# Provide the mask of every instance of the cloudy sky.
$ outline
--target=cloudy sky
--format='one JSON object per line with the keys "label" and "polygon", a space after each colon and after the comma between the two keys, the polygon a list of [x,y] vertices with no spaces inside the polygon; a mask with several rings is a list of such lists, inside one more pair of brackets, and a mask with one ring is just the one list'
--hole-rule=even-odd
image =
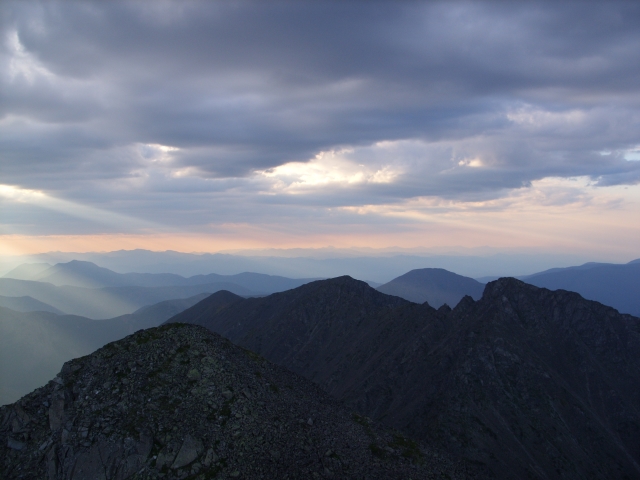
{"label": "cloudy sky", "polygon": [[580,253],[604,260],[629,260],[640,256],[640,8],[639,2],[380,2],[174,2],[2,1],[0,10],[0,254],[60,250],[82,251],[136,248],[212,251],[249,248],[338,247],[473,248],[482,247]]}

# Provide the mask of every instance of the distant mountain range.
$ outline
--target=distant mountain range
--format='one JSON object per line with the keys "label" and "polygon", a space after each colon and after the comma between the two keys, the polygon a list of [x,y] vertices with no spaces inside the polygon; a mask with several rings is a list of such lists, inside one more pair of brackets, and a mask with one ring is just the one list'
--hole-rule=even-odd
{"label": "distant mountain range", "polygon": [[134,313],[106,320],[93,320],[83,317],[71,315],[57,315],[46,311],[23,313],[0,307],[0,405],[12,402],[48,381],[59,371],[63,363],[74,358],[86,355],[112,341],[120,339],[138,330],[157,326],[171,317],[205,298],[208,294],[204,293],[185,299],[170,300],[144,307]]}
{"label": "distant mountain range", "polygon": [[118,273],[90,262],[74,260],[66,263],[61,263],[44,268],[46,264],[23,264],[2,277],[45,282],[58,286],[73,286],[89,288],[97,288],[127,286],[151,287],[208,285],[216,283],[234,284],[256,295],[273,293],[297,287],[314,279],[297,279],[247,272],[234,275],[223,275],[213,274],[192,276],[188,278],[179,275],[168,273]]}
{"label": "distant mountain range", "polygon": [[142,307],[160,302],[169,299],[187,298],[202,293],[211,293],[225,289],[240,295],[253,295],[251,291],[237,285],[229,283],[215,283],[207,285],[152,287],[141,287],[129,286],[98,288],[87,288],[72,286],[57,286],[44,282],[17,280],[6,278],[0,278],[0,295],[7,297],[29,296],[39,301],[47,304],[65,313],[95,319],[107,319],[133,312]]}
{"label": "distant mountain range", "polygon": [[457,480],[481,478],[446,452],[435,450],[351,412],[311,382],[263,359],[200,327],[184,325],[172,325],[139,332],[122,340],[110,344],[88,356],[68,362],[52,381],[13,404],[0,407],[0,477],[4,479],[193,479],[310,479],[321,478],[382,480],[393,479],[446,479]]}
{"label": "distant mountain range", "polygon": [[[256,272],[293,278],[311,277],[320,278],[331,278],[346,274],[362,280],[384,283],[413,269],[422,268],[441,268],[474,278],[494,274],[510,276],[534,272],[554,267],[576,265],[590,260],[586,256],[566,254],[534,254],[500,253],[495,250],[479,250],[454,253],[419,253],[406,250],[352,249],[329,249],[275,249],[252,254],[188,253],[174,251],[124,250],[109,252],[66,253],[62,252],[52,252],[25,257],[21,263],[38,262],[51,265],[77,260],[88,261],[117,272],[173,273],[186,277],[213,272],[228,275],[244,272]],[[5,272],[19,264],[19,258],[0,256],[0,269]]]}
{"label": "distant mountain range", "polygon": [[65,314],[62,311],[52,306],[28,296],[0,296],[0,307],[4,307],[19,312],[32,312],[41,311],[59,314]]}
{"label": "distant mountain range", "polygon": [[312,279],[296,279],[253,273],[243,273],[235,275],[199,275],[188,278],[172,274],[140,274],[136,273],[120,274],[89,262],[73,261],[67,263],[50,266],[46,264],[24,264],[0,278],[0,297],[30,297],[35,301],[43,303],[38,307],[33,301],[4,300],[5,305],[21,311],[45,310],[61,312],[96,319],[106,319],[132,312],[144,306],[170,299],[185,298],[202,293],[212,293],[224,289],[243,296],[264,295],[297,287]]}
{"label": "distant mountain range", "polygon": [[567,291],[551,291],[506,278],[488,284],[480,301],[465,296],[453,310],[444,306],[437,310],[382,293],[348,277],[313,282],[269,297],[244,299],[227,292],[218,292],[168,321],[200,324],[242,346],[313,381],[357,411],[476,464],[498,478],[639,478],[640,470],[640,320]]}
{"label": "distant mountain range", "polygon": [[[622,313],[640,316],[640,259],[624,264],[588,263],[580,266],[564,268],[557,268],[518,278],[530,284],[554,290],[560,289],[580,293],[585,299],[594,300],[615,308]],[[437,308],[444,304],[454,307],[464,295],[468,295],[477,300],[481,296],[484,285],[477,280],[440,269],[425,268],[413,270],[379,287],[379,291],[418,303],[426,301],[432,306]],[[498,279],[489,276],[486,281]]]}
{"label": "distant mountain range", "polygon": [[560,289],[577,292],[587,299],[594,300],[613,307],[624,313],[640,316],[640,259],[624,264],[614,264],[588,263],[580,266],[565,268],[557,268],[520,278],[530,284],[555,290]]}
{"label": "distant mountain range", "polygon": [[484,289],[483,284],[471,278],[458,275],[443,269],[435,268],[426,268],[413,270],[377,288],[378,291],[391,295],[397,296],[416,303],[428,302],[431,307],[438,308],[445,304],[454,307],[466,294],[476,300],[480,298]]}

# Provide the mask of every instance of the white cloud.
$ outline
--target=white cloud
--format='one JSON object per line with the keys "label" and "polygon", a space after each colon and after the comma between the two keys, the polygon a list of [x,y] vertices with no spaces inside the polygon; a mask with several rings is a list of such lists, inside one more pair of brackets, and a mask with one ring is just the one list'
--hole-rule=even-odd
{"label": "white cloud", "polygon": [[270,180],[270,192],[295,193],[301,193],[326,186],[354,186],[366,184],[386,184],[391,183],[401,174],[400,170],[390,165],[379,166],[368,164],[357,163],[351,159],[355,149],[321,152],[308,162],[290,162],[271,169],[255,171],[257,175]]}

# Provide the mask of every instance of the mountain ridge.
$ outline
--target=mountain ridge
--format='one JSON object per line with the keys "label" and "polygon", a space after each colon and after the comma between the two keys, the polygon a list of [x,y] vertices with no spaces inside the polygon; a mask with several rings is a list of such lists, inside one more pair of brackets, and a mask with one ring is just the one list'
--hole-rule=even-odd
{"label": "mountain ridge", "polygon": [[640,475],[640,361],[640,320],[571,292],[542,289],[508,277],[489,283],[478,302],[466,295],[453,310],[444,306],[438,310],[385,295],[346,277],[309,284],[304,292],[298,289],[258,299],[235,300],[215,313],[189,319],[190,309],[167,321],[199,323],[239,344],[314,381],[324,389],[360,412],[423,440],[485,466],[500,478],[611,478]]}

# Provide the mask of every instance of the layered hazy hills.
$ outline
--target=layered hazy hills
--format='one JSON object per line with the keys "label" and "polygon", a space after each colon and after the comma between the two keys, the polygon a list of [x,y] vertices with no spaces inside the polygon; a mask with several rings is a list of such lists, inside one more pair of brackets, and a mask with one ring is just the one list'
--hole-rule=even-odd
{"label": "layered hazy hills", "polygon": [[86,355],[109,342],[120,339],[138,330],[157,326],[169,318],[200,301],[209,294],[204,293],[190,298],[164,301],[154,305],[144,307],[134,313],[106,320],[94,320],[83,317],[70,315],[58,315],[44,311],[24,313],[0,307],[0,405],[14,401],[36,388],[44,384],[58,372],[64,362],[77,357]]}
{"label": "layered hazy hills", "polygon": [[21,312],[28,312],[43,311],[58,314],[62,314],[65,313],[52,306],[28,296],[19,296],[15,297],[9,296],[0,296],[0,306]]}
{"label": "layered hazy hills", "polygon": [[223,275],[213,274],[192,276],[188,278],[175,274],[167,273],[118,273],[90,262],[74,260],[66,263],[60,263],[53,266],[46,264],[23,264],[2,277],[45,282],[58,286],[73,286],[94,288],[128,286],[151,287],[174,286],[191,286],[217,283],[232,284],[244,289],[252,294],[267,294],[295,288],[314,279],[293,279],[284,277],[248,272],[232,275]]}
{"label": "layered hazy hills", "polygon": [[482,296],[484,285],[474,279],[456,274],[440,268],[426,268],[413,270],[377,288],[380,292],[401,297],[416,303],[427,303],[436,308],[446,304],[453,308],[466,294],[477,300]]}
{"label": "layered hazy hills", "polygon": [[589,263],[574,267],[553,269],[520,278],[528,283],[538,286],[555,290],[560,289],[578,292],[585,298],[598,301],[604,304],[612,306],[621,312],[640,316],[640,259],[624,264]]}
{"label": "layered hazy hills", "polygon": [[467,296],[452,310],[444,306],[438,310],[381,293],[347,276],[318,282],[263,298],[243,299],[224,291],[213,295],[169,320],[203,325],[237,343],[318,383],[325,390],[362,413],[470,460],[501,478],[637,478],[640,474],[640,320],[570,292],[541,289],[514,279],[502,279],[488,284],[478,302]]}
{"label": "layered hazy hills", "polygon": [[44,282],[18,280],[6,278],[0,278],[0,295],[7,297],[29,296],[39,301],[47,304],[65,313],[95,319],[105,319],[134,312],[142,307],[160,302],[169,299],[187,298],[202,293],[211,293],[225,289],[240,295],[251,295],[252,292],[234,284],[224,283],[216,283],[205,285],[154,287],[121,287],[89,288],[70,286],[57,286]]}
{"label": "layered hazy hills", "polygon": [[[614,307],[622,313],[640,316],[640,259],[625,264],[589,263],[579,266],[564,268],[557,268],[518,278],[530,284],[554,290],[560,289],[576,292],[586,298]],[[484,288],[484,284],[474,279],[456,274],[443,269],[433,268],[413,270],[377,288],[380,292],[401,297],[416,303],[428,302],[431,306],[438,308],[444,304],[454,307],[466,294],[476,300],[480,298]]]}
{"label": "layered hazy hills", "polygon": [[0,279],[0,297],[29,297],[46,305],[37,306],[25,300],[1,300],[7,307],[23,311],[32,311],[36,310],[55,311],[97,319],[104,319],[130,313],[142,307],[170,299],[186,298],[202,293],[213,293],[224,289],[243,296],[263,295],[296,287],[308,282],[310,279],[292,279],[255,273],[243,273],[235,275],[198,275],[188,278],[172,274],[146,274],[136,273],[120,274],[88,262],[73,261],[51,266],[47,264],[25,264],[10,272]]}

